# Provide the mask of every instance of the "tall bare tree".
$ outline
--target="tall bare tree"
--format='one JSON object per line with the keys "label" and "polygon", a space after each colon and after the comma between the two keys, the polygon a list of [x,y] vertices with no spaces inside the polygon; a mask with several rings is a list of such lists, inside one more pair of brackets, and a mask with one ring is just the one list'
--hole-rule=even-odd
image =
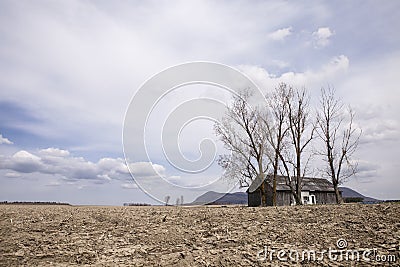
{"label": "tall bare tree", "polygon": [[272,148],[272,153],[267,154],[270,158],[272,164],[273,170],[272,185],[273,183],[273,204],[275,207],[277,203],[276,198],[277,179],[279,168],[279,156],[282,152],[286,145],[287,134],[289,129],[287,122],[288,108],[287,99],[292,92],[290,86],[284,83],[280,83],[271,94],[267,96],[267,100],[269,111],[271,115],[271,118],[265,122],[268,140]]}
{"label": "tall bare tree", "polygon": [[288,141],[290,145],[282,151],[279,151],[279,157],[283,167],[282,174],[285,176],[286,182],[290,189],[297,205],[301,205],[301,191],[303,184],[303,177],[306,175],[311,155],[306,153],[306,149],[314,138],[315,125],[311,121],[309,100],[311,100],[305,88],[301,89],[295,89],[292,87],[288,87],[288,92],[285,96],[285,100],[287,107],[287,118],[286,122],[288,127]]}
{"label": "tall bare tree", "polygon": [[225,178],[232,179],[239,182],[240,187],[249,187],[252,182],[256,179],[261,182],[262,206],[266,206],[266,198],[264,184],[265,175],[269,166],[269,159],[265,156],[266,150],[268,146],[267,141],[266,128],[264,124],[265,117],[259,109],[253,108],[248,105],[248,101],[252,94],[249,90],[243,90],[240,94],[233,97],[233,102],[232,106],[228,107],[225,115],[221,122],[215,124],[214,128],[217,135],[224,144],[225,148],[231,152],[231,155],[221,155],[218,160],[218,164],[225,169]]}
{"label": "tall bare tree", "polygon": [[[329,177],[335,189],[336,202],[339,204],[343,202],[338,187],[342,183],[357,172],[357,164],[351,159],[356,150],[359,143],[359,139],[361,135],[361,129],[355,128],[353,124],[355,113],[350,107],[345,111],[344,106],[340,100],[336,98],[334,88],[321,89],[320,107],[317,116],[317,131],[319,139],[324,143],[323,149],[319,150],[319,154],[323,156],[323,159],[326,163],[326,167],[323,171],[325,175]],[[343,125],[347,116],[348,123]]]}

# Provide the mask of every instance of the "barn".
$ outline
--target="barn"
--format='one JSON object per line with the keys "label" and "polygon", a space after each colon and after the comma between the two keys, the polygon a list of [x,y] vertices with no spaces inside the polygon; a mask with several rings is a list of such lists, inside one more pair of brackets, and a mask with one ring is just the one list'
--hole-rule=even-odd
{"label": "barn", "polygon": [[[304,204],[335,204],[336,200],[334,188],[331,182],[326,179],[319,178],[303,177],[303,185],[301,195],[303,205]],[[284,176],[278,176],[277,179],[276,198],[277,202],[277,206],[294,205],[295,202],[289,187],[286,183]],[[252,207],[261,206],[261,181],[255,179],[247,190],[248,196],[248,206]],[[273,206],[273,195],[272,176],[268,175],[263,181],[265,185],[264,187],[266,194],[266,200],[267,206]]]}

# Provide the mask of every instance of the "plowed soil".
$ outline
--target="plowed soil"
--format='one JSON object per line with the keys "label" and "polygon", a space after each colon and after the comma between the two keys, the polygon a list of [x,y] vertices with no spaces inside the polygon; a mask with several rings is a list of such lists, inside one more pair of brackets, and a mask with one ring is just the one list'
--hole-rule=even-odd
{"label": "plowed soil", "polygon": [[[0,205],[0,266],[68,266],[75,265],[116,266],[280,266],[366,266],[399,265],[400,215],[400,205],[395,203],[384,204],[368,205],[358,204],[254,208],[235,206],[222,207],[214,206],[192,207],[119,207]],[[364,258],[337,258],[339,251],[333,252],[334,259],[319,255],[319,259],[301,258],[302,251],[314,250],[318,253],[331,249],[357,250],[360,254],[369,249],[373,253]],[[298,260],[294,257],[293,251],[297,251],[301,254]],[[279,259],[277,253],[280,249],[285,252]],[[270,259],[272,249],[276,251]]]}

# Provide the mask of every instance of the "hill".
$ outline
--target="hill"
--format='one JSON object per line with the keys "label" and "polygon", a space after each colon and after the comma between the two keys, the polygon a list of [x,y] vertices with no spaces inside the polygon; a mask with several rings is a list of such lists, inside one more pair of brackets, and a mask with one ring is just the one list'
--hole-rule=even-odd
{"label": "hill", "polygon": [[248,201],[247,197],[247,193],[243,192],[225,193],[220,193],[212,191],[209,191],[195,199],[191,204],[195,205],[212,204],[219,205],[240,204],[247,205]]}
{"label": "hill", "polygon": [[363,202],[380,202],[380,200],[373,198],[365,196],[350,188],[346,187],[339,187],[339,188],[342,192],[342,196],[344,199],[349,198],[362,198],[363,200]]}

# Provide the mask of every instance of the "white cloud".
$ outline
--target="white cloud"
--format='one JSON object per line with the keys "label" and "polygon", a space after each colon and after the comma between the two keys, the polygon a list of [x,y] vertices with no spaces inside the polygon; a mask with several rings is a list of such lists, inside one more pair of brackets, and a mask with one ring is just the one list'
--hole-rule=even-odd
{"label": "white cloud", "polygon": [[165,171],[166,171],[164,166],[157,164],[153,164],[149,162],[137,162],[129,164],[129,169],[133,176],[144,177],[151,177],[160,175],[161,177],[165,177]]}
{"label": "white cloud", "polygon": [[278,60],[274,59],[276,60],[271,60],[271,62],[273,66],[277,66],[279,68],[285,68],[290,66],[290,64],[288,62],[280,60]]}
{"label": "white cloud", "polygon": [[99,170],[111,172],[109,171],[112,170],[112,173],[117,174],[128,174],[129,172],[125,164],[124,160],[123,160],[119,158],[115,159],[113,158],[103,158],[98,161],[97,165],[99,169]]}
{"label": "white cloud", "polygon": [[[97,162],[91,162],[81,157],[74,157],[69,151],[56,148],[41,149],[36,154],[23,150],[18,151],[11,156],[0,156],[0,169],[13,171],[4,175],[9,178],[20,178],[25,174],[40,173],[54,176],[58,181],[47,184],[49,186],[57,186],[63,183],[74,183],[78,181],[84,181],[96,184],[100,184],[114,180],[127,181],[132,181],[132,177],[125,163],[124,159],[118,158],[102,158]],[[167,176],[165,167],[161,165],[148,162],[136,162],[130,164],[130,170],[133,176],[137,178],[145,178],[150,182],[152,178],[161,177],[175,181],[180,177],[178,176]],[[121,188],[128,189],[137,188],[137,184],[123,183]]]}
{"label": "white cloud", "polygon": [[[0,61],[8,64],[0,64],[1,75],[0,82],[1,87],[13,90],[0,90],[0,98],[10,100],[18,99],[19,104],[26,106],[33,113],[43,120],[44,124],[22,124],[26,131],[41,136],[64,139],[78,136],[86,146],[100,144],[110,144],[106,149],[115,151],[125,110],[134,91],[148,78],[164,68],[183,62],[200,59],[228,63],[238,55],[250,55],[259,56],[258,49],[265,40],[265,33],[278,26],[277,18],[296,16],[296,8],[286,3],[256,3],[250,6],[240,2],[227,6],[224,2],[217,3],[177,1],[170,5],[150,2],[139,4],[116,4],[111,7],[107,4],[76,1],[70,1],[59,5],[52,5],[44,2],[40,4],[10,2],[1,6],[4,11],[0,17],[0,25],[12,25],[9,27],[1,26],[2,37],[1,42]],[[265,12],[270,13],[268,27],[265,29]]]}
{"label": "white cloud", "polygon": [[182,183],[181,177],[179,176],[170,176],[165,179],[173,184],[176,184],[177,185],[181,183]]}
{"label": "white cloud", "polygon": [[364,120],[359,122],[358,125],[363,131],[360,140],[361,144],[371,143],[376,145],[381,142],[396,141],[400,140],[400,130],[399,123],[396,121],[388,119],[383,119],[379,120],[374,119],[370,120]]}
{"label": "white cloud", "polygon": [[331,59],[330,61],[322,66],[317,70],[310,70],[303,72],[288,72],[282,73],[279,77],[270,73],[265,69],[261,67],[250,65],[241,65],[237,67],[243,71],[246,74],[260,87],[264,90],[271,90],[281,82],[285,82],[294,86],[302,87],[304,86],[314,88],[319,88],[323,85],[328,84],[337,79],[338,75],[342,75],[349,69],[349,60],[344,54]]}
{"label": "white cloud", "polygon": [[55,148],[47,148],[39,151],[36,155],[24,150],[19,151],[10,157],[1,156],[0,168],[15,171],[6,176],[9,177],[20,177],[16,174],[27,173],[40,173],[60,176],[65,180],[74,180],[85,179],[94,180],[98,182],[102,182],[113,179],[120,180],[127,180],[131,179],[130,175],[127,169],[123,159],[119,158],[114,159],[110,158],[102,158],[96,163],[88,161],[81,157],[75,157],[70,154],[69,151]]}
{"label": "white cloud", "polygon": [[40,159],[39,157],[32,154],[24,150],[20,150],[22,151],[16,152],[13,156],[13,158],[16,159],[28,160],[36,162],[40,161]]}
{"label": "white cloud", "polygon": [[6,144],[10,145],[14,143],[13,142],[9,140],[9,139],[2,136],[2,134],[0,134],[0,144]]}
{"label": "white cloud", "polygon": [[8,178],[17,178],[21,177],[21,174],[20,173],[12,172],[7,172],[4,176]]}
{"label": "white cloud", "polygon": [[330,29],[329,27],[320,27],[322,28],[318,28],[318,30],[312,33],[314,44],[315,47],[318,48],[327,46],[330,42],[330,36],[331,38],[334,34]]}
{"label": "white cloud", "polygon": [[56,148],[46,148],[48,149],[43,149],[39,151],[39,154],[47,156],[64,157],[66,157],[70,155],[69,151]]}
{"label": "white cloud", "polygon": [[122,185],[121,183],[121,188],[126,189],[136,189],[139,187],[134,183],[123,183]]}
{"label": "white cloud", "polygon": [[285,28],[279,29],[269,34],[269,36],[272,40],[277,41],[283,41],[284,39],[292,34],[292,27],[289,27]]}
{"label": "white cloud", "polygon": [[62,186],[62,183],[59,181],[52,181],[49,183],[45,185],[48,186],[53,187]]}
{"label": "white cloud", "polygon": [[44,169],[44,166],[39,157],[36,156],[26,151],[22,150],[13,155],[12,157],[5,158],[1,160],[0,164],[0,168],[5,169],[9,169],[17,172],[24,173],[28,173],[40,171]]}
{"label": "white cloud", "polygon": [[359,182],[370,182],[374,179],[379,176],[378,172],[381,167],[379,164],[363,160],[357,160],[357,172],[355,177],[358,181]]}

